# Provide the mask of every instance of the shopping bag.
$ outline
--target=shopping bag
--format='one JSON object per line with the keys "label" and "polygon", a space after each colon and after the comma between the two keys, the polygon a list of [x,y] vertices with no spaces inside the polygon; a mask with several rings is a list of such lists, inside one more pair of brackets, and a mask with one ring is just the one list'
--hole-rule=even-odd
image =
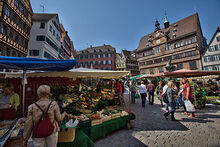
{"label": "shopping bag", "polygon": [[193,104],[188,100],[185,100],[184,102],[186,109],[187,112],[195,112],[195,108]]}
{"label": "shopping bag", "polygon": [[139,99],[140,97],[139,93],[137,92],[135,96],[136,99]]}

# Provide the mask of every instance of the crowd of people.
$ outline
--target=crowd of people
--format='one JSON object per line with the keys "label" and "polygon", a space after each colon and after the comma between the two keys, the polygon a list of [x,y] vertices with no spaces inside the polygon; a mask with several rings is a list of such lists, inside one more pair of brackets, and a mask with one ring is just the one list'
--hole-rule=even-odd
{"label": "crowd of people", "polygon": [[[137,98],[137,95],[140,95],[142,103],[142,107],[145,107],[146,98],[148,97],[149,106],[150,105],[154,105],[154,96],[155,94],[159,97],[160,101],[161,107],[165,107],[165,111],[164,116],[167,120],[169,115],[171,115],[171,119],[172,121],[176,121],[176,120],[174,115],[177,108],[178,110],[180,106],[183,106],[184,110],[183,114],[185,115],[189,115],[189,117],[195,117],[195,113],[193,111],[191,115],[186,111],[186,107],[184,103],[185,100],[189,100],[193,105],[194,99],[192,92],[192,89],[189,82],[187,78],[183,78],[179,83],[174,81],[175,80],[165,81],[159,81],[156,88],[154,84],[150,81],[149,80],[147,85],[144,81],[142,81],[140,83],[138,87],[135,82],[132,82],[131,87],[130,85],[131,97],[131,104],[135,104],[135,98]],[[164,96],[166,96],[168,100],[166,103],[164,100]]]}

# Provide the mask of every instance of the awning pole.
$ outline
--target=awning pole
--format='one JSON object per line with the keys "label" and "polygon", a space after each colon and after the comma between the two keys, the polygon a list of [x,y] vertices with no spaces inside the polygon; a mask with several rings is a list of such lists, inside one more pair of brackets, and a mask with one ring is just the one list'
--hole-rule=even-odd
{"label": "awning pole", "polygon": [[22,82],[23,86],[23,104],[22,102],[23,106],[22,107],[23,117],[25,117],[25,80],[26,74],[26,70],[24,70],[23,73],[23,80],[22,78],[23,84]]}

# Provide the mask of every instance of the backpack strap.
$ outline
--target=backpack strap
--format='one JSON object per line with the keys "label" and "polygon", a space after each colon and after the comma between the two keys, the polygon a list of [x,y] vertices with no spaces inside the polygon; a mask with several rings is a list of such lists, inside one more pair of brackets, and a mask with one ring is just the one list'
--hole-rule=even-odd
{"label": "backpack strap", "polygon": [[42,112],[43,114],[48,112],[49,108],[51,105],[53,101],[51,101],[47,108],[46,112],[44,112],[40,106],[36,103],[34,103]]}
{"label": "backpack strap", "polygon": [[48,113],[48,111],[53,101],[52,100],[48,106],[47,111],[46,109],[46,113]]}

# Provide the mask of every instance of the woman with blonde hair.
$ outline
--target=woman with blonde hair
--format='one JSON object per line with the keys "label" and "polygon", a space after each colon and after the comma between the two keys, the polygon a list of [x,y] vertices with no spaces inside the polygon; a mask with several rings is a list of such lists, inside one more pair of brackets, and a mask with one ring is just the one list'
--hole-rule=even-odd
{"label": "woman with blonde hair", "polygon": [[[55,147],[57,146],[58,134],[59,129],[58,122],[62,121],[63,119],[67,114],[65,111],[61,116],[60,110],[57,103],[56,102],[49,99],[50,95],[50,87],[47,85],[42,85],[38,88],[37,92],[39,99],[36,103],[33,104],[28,107],[28,112],[27,119],[25,122],[23,137],[24,141],[24,146],[28,145],[27,144],[27,142],[31,135],[32,135],[33,141],[33,147]],[[42,118],[42,116],[46,113],[47,113],[52,124],[53,124],[53,128],[52,132],[49,136],[41,138],[37,137],[34,136],[34,127]]]}
{"label": "woman with blonde hair", "polygon": [[172,121],[176,121],[175,116],[174,118],[174,113],[176,109],[175,106],[175,98],[176,90],[173,89],[174,85],[174,84],[171,80],[168,84],[168,87],[166,91],[167,97],[169,102],[168,104],[171,108],[171,110],[167,111],[169,112],[164,113],[164,116],[167,120],[168,115],[172,114],[171,115],[171,119]]}

